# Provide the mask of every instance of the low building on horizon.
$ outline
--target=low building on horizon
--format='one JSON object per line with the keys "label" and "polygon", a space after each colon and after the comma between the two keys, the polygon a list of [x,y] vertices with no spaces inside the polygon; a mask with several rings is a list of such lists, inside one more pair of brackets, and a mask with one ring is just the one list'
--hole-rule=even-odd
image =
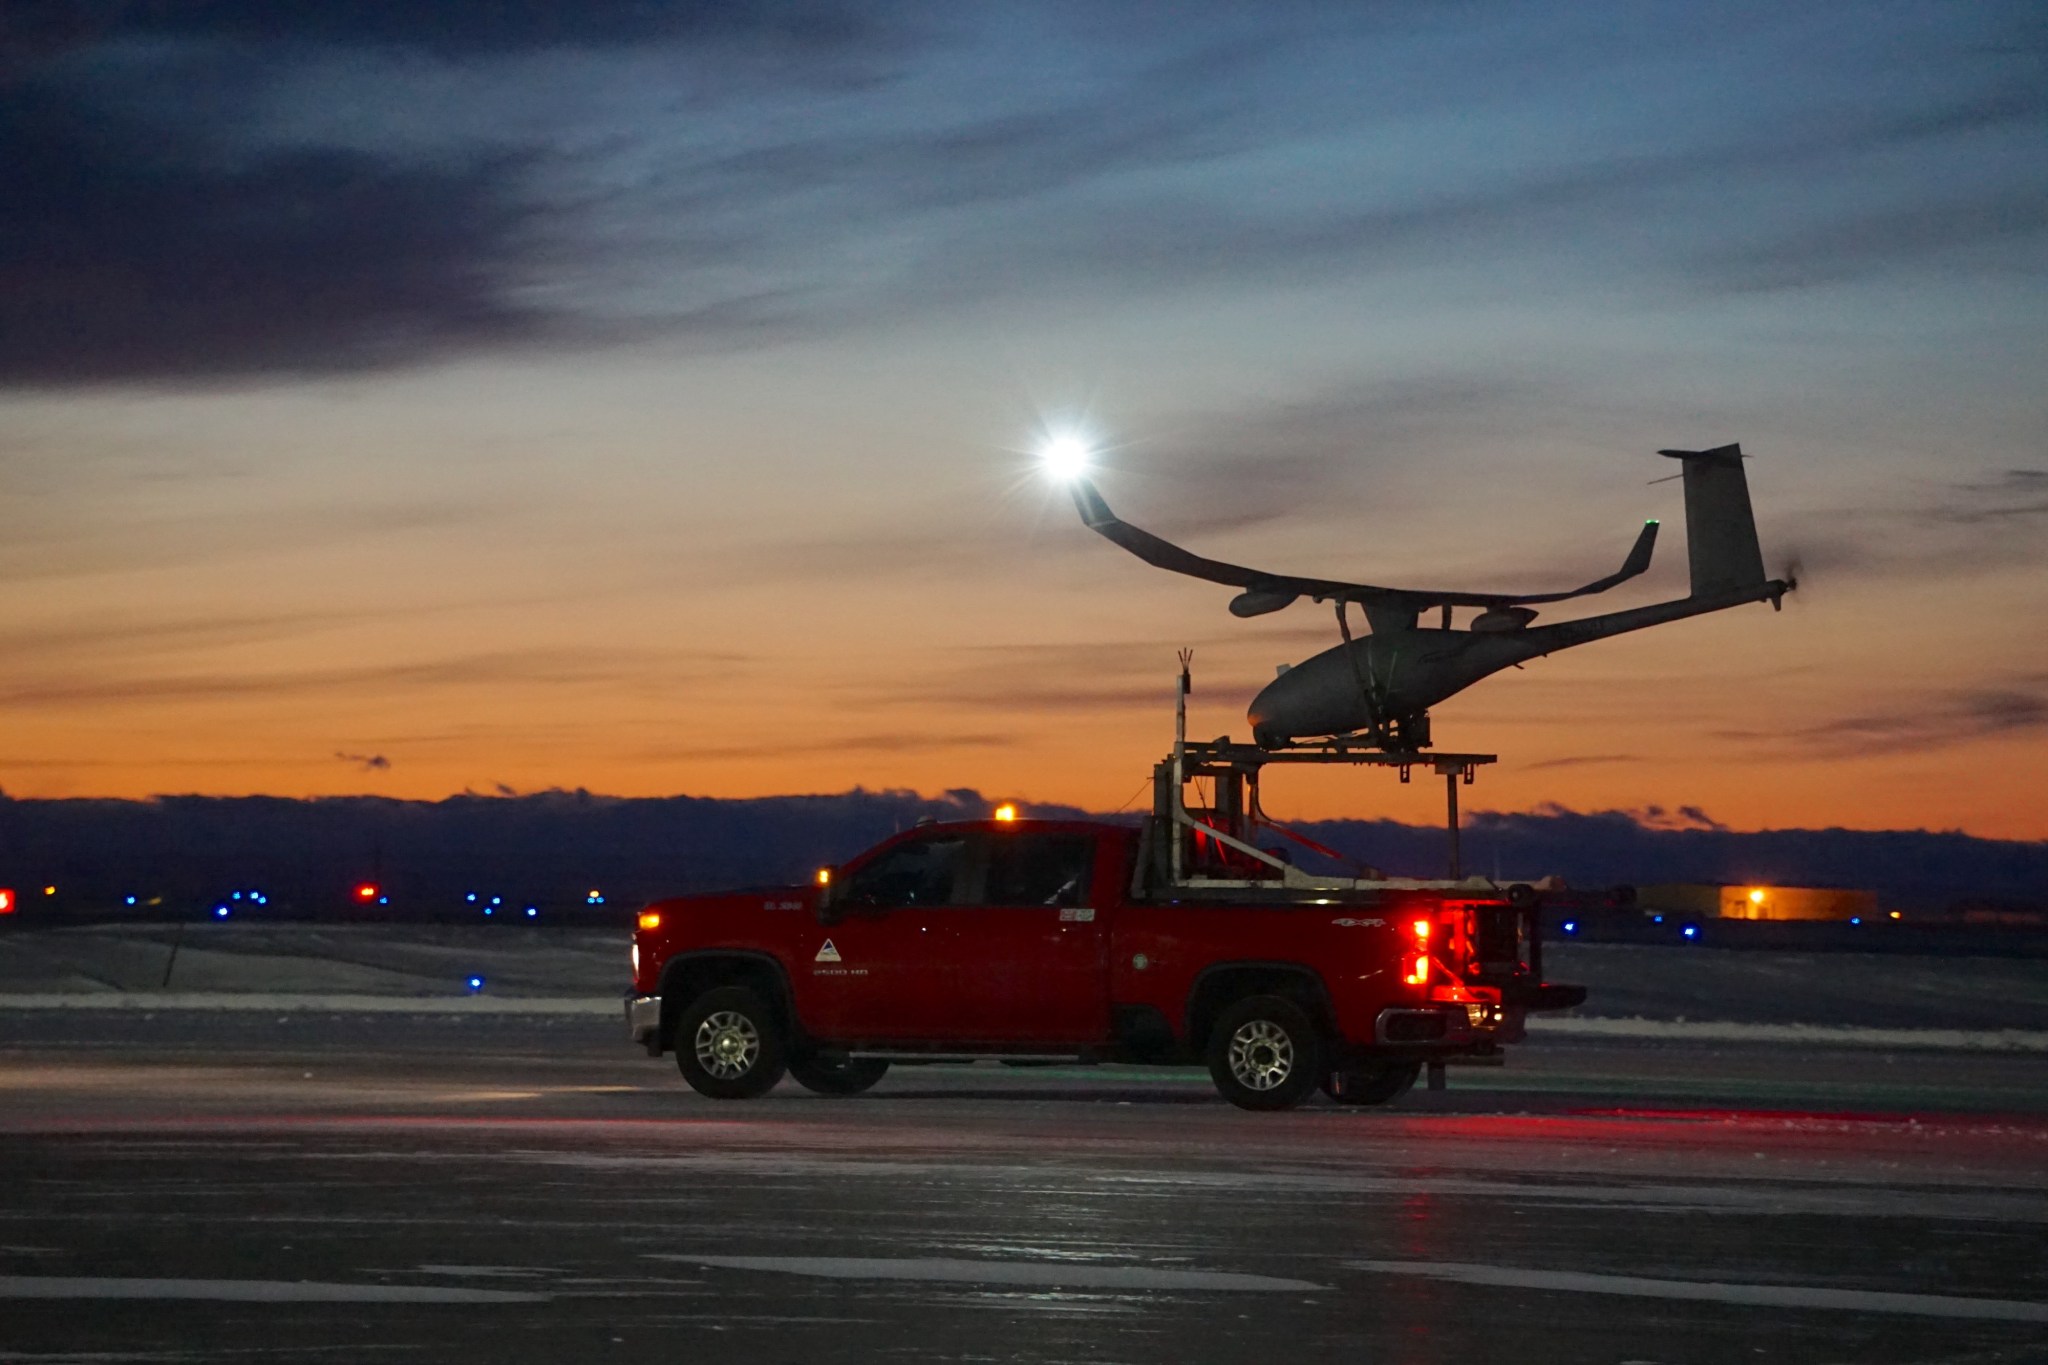
{"label": "low building on horizon", "polygon": [[1670,915],[1760,921],[1847,921],[1875,919],[1880,914],[1876,891],[1867,889],[1740,884],[1673,883],[1641,886],[1637,891],[1637,904],[1643,911]]}

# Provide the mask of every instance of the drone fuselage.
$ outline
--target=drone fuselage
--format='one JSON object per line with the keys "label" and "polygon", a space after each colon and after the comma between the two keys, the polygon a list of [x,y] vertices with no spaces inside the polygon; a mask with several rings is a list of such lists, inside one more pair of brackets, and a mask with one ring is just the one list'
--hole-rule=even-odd
{"label": "drone fuselage", "polygon": [[1770,580],[1756,586],[1671,601],[1540,627],[1468,630],[1413,627],[1375,633],[1328,649],[1282,672],[1255,697],[1247,715],[1259,744],[1268,746],[1297,739],[1371,731],[1420,716],[1432,706],[1493,673],[1571,646],[1751,602],[1776,601],[1789,587],[1784,581]]}

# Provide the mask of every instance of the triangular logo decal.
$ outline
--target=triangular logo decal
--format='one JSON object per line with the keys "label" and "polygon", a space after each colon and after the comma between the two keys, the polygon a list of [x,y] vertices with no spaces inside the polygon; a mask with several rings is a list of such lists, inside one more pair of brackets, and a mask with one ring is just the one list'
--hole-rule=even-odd
{"label": "triangular logo decal", "polygon": [[820,948],[813,961],[822,962],[841,962],[841,956],[831,940],[827,939]]}

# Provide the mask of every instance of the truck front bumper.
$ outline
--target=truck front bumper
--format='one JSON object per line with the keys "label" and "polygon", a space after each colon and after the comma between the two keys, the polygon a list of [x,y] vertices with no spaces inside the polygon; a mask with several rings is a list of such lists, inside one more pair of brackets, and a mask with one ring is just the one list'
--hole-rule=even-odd
{"label": "truck front bumper", "polygon": [[660,1031],[662,998],[658,995],[645,996],[629,996],[624,1003],[626,1022],[631,1040],[643,1046],[651,1056],[660,1056],[663,1049]]}

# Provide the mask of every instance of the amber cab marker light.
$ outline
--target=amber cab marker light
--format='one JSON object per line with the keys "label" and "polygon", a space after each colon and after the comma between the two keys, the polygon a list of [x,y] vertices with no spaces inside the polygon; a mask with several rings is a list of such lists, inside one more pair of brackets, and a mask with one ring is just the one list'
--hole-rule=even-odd
{"label": "amber cab marker light", "polygon": [[830,885],[832,878],[832,870],[828,867],[822,867],[817,870],[815,879],[817,884],[822,887]]}
{"label": "amber cab marker light", "polygon": [[660,913],[655,911],[643,911],[637,917],[638,928],[642,930],[654,930],[659,928],[662,922]]}

